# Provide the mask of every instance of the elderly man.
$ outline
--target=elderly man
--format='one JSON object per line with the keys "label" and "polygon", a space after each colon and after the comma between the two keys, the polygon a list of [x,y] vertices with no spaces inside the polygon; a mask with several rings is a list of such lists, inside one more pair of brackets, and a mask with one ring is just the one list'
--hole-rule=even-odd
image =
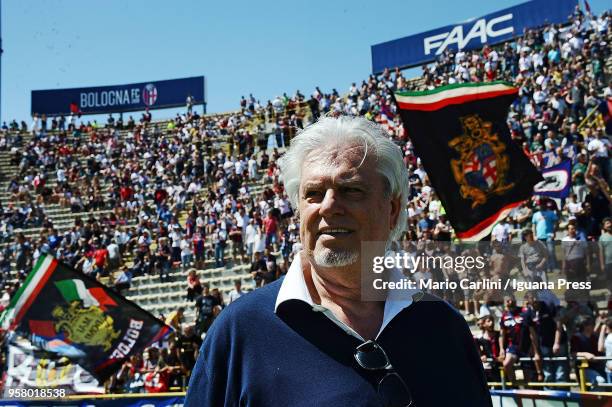
{"label": "elderly man", "polygon": [[364,301],[361,288],[362,272],[362,241],[390,242],[400,238],[406,225],[408,178],[399,148],[390,141],[379,126],[362,118],[327,117],[306,128],[292,141],[290,149],[281,160],[282,178],[290,199],[300,215],[300,236],[303,247],[284,278],[240,298],[224,310],[208,332],[190,382],[186,406],[434,406],[491,406],[491,401],[473,340],[464,319],[444,302],[422,293],[389,293],[386,301]]}

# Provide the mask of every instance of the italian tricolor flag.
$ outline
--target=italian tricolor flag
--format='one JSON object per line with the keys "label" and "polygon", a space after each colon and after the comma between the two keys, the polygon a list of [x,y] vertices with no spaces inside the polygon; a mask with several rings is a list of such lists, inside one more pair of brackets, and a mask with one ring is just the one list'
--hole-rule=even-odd
{"label": "italian tricolor flag", "polygon": [[34,300],[43,288],[58,265],[58,261],[50,255],[41,255],[38,260],[32,272],[28,274],[27,278],[12,298],[10,304],[0,317],[0,322],[3,329],[8,330],[14,330],[19,324],[24,315],[31,305]]}
{"label": "italian tricolor flag", "polygon": [[[0,326],[6,330],[13,330],[20,324],[26,313],[38,296],[43,288],[49,283],[53,283],[67,302],[82,300],[84,307],[99,306],[102,310],[106,310],[106,306],[117,306],[116,302],[108,295],[104,287],[97,287],[87,288],[83,279],[78,278],[58,280],[54,274],[59,268],[65,272],[67,267],[61,265],[54,257],[45,254],[39,257],[35,266],[22,285],[15,294],[6,310],[0,316]],[[72,275],[80,275],[76,271],[72,271]]]}
{"label": "italian tricolor flag", "polygon": [[67,302],[78,301],[82,301],[84,307],[97,306],[104,310],[106,305],[116,306],[117,305],[113,299],[109,297],[103,288],[95,287],[87,289],[83,281],[76,279],[69,279],[55,282],[55,285],[61,293],[64,298]]}

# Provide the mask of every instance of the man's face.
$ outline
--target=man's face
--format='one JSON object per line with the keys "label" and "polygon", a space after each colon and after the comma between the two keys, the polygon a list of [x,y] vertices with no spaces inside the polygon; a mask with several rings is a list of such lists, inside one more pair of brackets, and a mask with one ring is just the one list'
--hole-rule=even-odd
{"label": "man's face", "polygon": [[491,330],[494,324],[494,322],[492,318],[485,318],[482,323],[482,325],[483,329],[488,330],[486,331]]}
{"label": "man's face", "polygon": [[306,254],[314,264],[323,267],[338,267],[347,266],[358,261],[362,241],[387,241],[391,230],[397,221],[399,213],[399,198],[391,199],[385,192],[383,177],[377,172],[374,160],[369,157],[362,163],[363,155],[363,147],[355,145],[341,145],[327,148],[323,151],[311,153],[303,163],[299,194],[300,233]]}

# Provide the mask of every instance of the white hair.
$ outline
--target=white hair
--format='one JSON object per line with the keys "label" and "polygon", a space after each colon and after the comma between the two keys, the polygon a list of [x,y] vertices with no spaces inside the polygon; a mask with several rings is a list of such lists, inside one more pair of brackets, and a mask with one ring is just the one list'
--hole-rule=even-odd
{"label": "white hair", "polygon": [[407,226],[408,174],[400,148],[394,142],[390,140],[384,129],[379,125],[362,117],[346,116],[336,117],[323,117],[299,132],[297,136],[291,140],[291,145],[285,155],[279,159],[282,180],[293,208],[298,209],[300,180],[303,161],[314,151],[323,151],[331,145],[363,145],[364,155],[360,166],[368,156],[373,156],[376,162],[377,170],[386,181],[384,186],[387,197],[400,198],[400,213],[396,224],[390,233],[389,241],[396,241],[400,239]]}

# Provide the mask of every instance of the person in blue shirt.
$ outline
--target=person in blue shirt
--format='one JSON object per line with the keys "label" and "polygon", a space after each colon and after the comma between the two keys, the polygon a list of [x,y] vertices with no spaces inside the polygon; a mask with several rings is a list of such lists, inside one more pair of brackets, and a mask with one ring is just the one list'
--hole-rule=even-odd
{"label": "person in blue shirt", "polygon": [[[491,399],[479,357],[470,331],[463,317],[447,303],[435,297],[415,290],[399,289],[384,291],[362,290],[362,283],[373,277],[370,256],[385,254],[385,248],[401,238],[407,224],[408,175],[400,150],[377,124],[360,117],[324,117],[300,133],[280,161],[283,182],[293,207],[299,210],[302,249],[295,257],[285,277],[243,296],[229,305],[214,322],[207,333],[189,383],[185,406],[260,406],[264,407],[349,406],[387,406],[470,407],[491,406]],[[387,281],[399,281],[403,276],[401,270],[392,268],[385,275]],[[382,242],[369,246],[373,253],[361,250],[364,242]]]}
{"label": "person in blue shirt", "polygon": [[548,254],[547,271],[550,272],[557,268],[557,263],[555,253],[554,239],[557,225],[558,217],[555,211],[555,205],[553,201],[549,201],[540,207],[538,207],[532,218],[532,222],[533,232],[537,240],[539,240],[546,243]]}

